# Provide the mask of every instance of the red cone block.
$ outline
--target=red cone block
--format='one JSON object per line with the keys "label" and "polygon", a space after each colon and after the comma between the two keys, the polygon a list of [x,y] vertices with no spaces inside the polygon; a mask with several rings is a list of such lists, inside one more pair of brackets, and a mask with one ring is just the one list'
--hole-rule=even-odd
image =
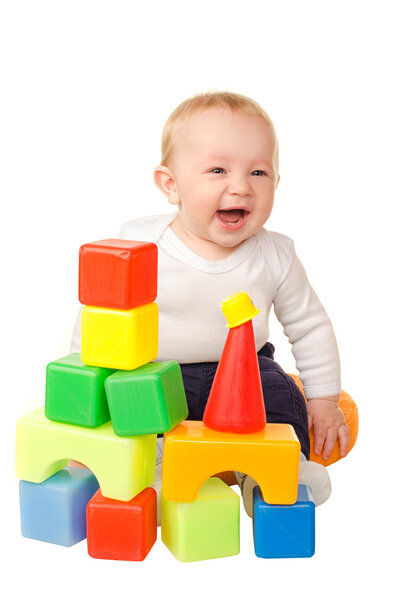
{"label": "red cone block", "polygon": [[262,430],[266,424],[266,416],[253,330],[252,321],[251,320],[230,329],[216,373],[203,417],[204,424],[211,429],[237,433],[252,433]]}

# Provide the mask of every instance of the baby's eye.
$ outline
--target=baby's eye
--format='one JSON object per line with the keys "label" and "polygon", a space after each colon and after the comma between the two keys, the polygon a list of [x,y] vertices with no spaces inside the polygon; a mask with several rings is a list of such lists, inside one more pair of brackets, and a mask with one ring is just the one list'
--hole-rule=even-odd
{"label": "baby's eye", "polygon": [[213,173],[223,173],[224,171],[224,169],[222,168],[215,168],[210,171]]}
{"label": "baby's eye", "polygon": [[266,174],[265,173],[263,170],[256,170],[252,172],[252,175],[258,176],[262,176]]}

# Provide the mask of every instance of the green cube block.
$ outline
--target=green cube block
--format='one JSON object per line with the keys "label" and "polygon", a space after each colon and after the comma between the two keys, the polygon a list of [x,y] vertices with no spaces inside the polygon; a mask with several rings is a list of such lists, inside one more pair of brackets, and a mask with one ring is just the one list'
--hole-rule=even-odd
{"label": "green cube block", "polygon": [[167,362],[155,362],[144,365],[132,371],[117,371],[105,380],[105,386],[114,432],[119,436],[129,436],[168,432],[188,416],[188,410],[181,371],[178,363],[174,361]]}
{"label": "green cube block", "polygon": [[111,369],[84,365],[81,361],[79,353],[74,353],[48,364],[46,372],[46,386],[45,413],[47,418],[54,421],[87,427],[95,428],[110,420],[110,415],[104,385],[105,379],[115,371]]}
{"label": "green cube block", "polygon": [[207,480],[200,489],[196,498],[193,502],[178,502],[161,499],[161,537],[163,542],[177,559],[182,562],[186,562],[225,557],[238,554],[240,550],[240,536],[239,521],[240,497],[226,484],[218,478],[214,477]]}

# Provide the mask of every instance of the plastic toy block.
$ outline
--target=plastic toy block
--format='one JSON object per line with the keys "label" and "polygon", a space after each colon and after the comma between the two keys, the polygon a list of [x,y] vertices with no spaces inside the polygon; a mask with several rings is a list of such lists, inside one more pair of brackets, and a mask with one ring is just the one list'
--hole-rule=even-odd
{"label": "plastic toy block", "polygon": [[120,436],[138,435],[152,433],[163,433],[168,431],[185,419],[188,414],[188,410],[183,382],[180,368],[177,362],[171,361],[161,363],[157,362],[144,365],[133,371],[124,371],[116,372],[105,380],[105,385],[114,432]]}
{"label": "plastic toy block", "polygon": [[154,479],[156,451],[156,435],[151,435],[120,438],[115,435],[110,422],[93,429],[49,421],[41,408],[22,418],[17,421],[16,442],[16,473],[18,478],[39,484],[67,465],[69,458],[84,464],[95,474],[104,496],[124,501],[128,501],[151,483]]}
{"label": "plastic toy block", "polygon": [[207,428],[201,421],[184,421],[172,430],[164,435],[163,473],[162,478],[163,483],[162,494],[167,500],[189,502],[194,500],[201,485],[212,475],[225,471],[238,471],[248,474],[259,484],[266,502],[278,504],[295,504],[297,497],[297,492],[300,450],[300,444],[292,426],[287,424],[268,424],[262,431],[250,434],[240,434],[217,431]]}
{"label": "plastic toy block", "polygon": [[33,483],[25,481],[20,481],[20,500],[21,530],[24,537],[65,546],[71,546],[86,538],[86,505],[99,487],[97,480],[89,470],[75,467],[66,467],[42,483]]}
{"label": "plastic toy block", "polygon": [[74,353],[48,364],[46,374],[46,384],[45,413],[47,418],[55,421],[88,427],[96,427],[110,420],[110,415],[104,385],[105,379],[115,371],[111,369],[84,365],[81,361],[79,353]]}
{"label": "plastic toy block", "polygon": [[205,482],[199,491],[196,500],[188,503],[182,502],[174,502],[162,499],[161,537],[163,542],[177,559],[183,562],[195,561],[230,556],[238,554],[240,550],[239,512],[240,508],[240,497],[218,478],[211,478]]}
{"label": "plastic toy block", "polygon": [[315,506],[310,488],[305,485],[299,485],[297,502],[291,506],[272,505],[265,503],[258,485],[254,490],[254,512],[253,527],[255,554],[262,558],[287,558],[312,557],[315,551]]}
{"label": "plastic toy block", "polygon": [[151,488],[146,488],[134,498],[127,502],[122,502],[104,498],[99,489],[89,502],[87,508],[87,535],[88,553],[92,558],[132,561],[140,561],[144,560],[157,539],[157,502],[156,491]]}
{"label": "plastic toy block", "polygon": [[88,306],[84,307],[82,311],[82,350],[81,359],[87,365],[99,366],[114,369],[131,370],[156,359],[158,352],[158,307],[156,303],[151,303],[128,311]]}
{"label": "plastic toy block", "polygon": [[85,244],[81,247],[79,253],[79,299],[82,304],[114,308],[125,310],[153,302],[157,295],[157,246],[152,243],[115,239],[108,239]]}
{"label": "plastic toy block", "polygon": [[259,368],[252,323],[252,319],[259,311],[254,306],[247,293],[239,292],[230,296],[224,300],[221,307],[227,319],[230,328],[209,396],[203,417],[203,421],[207,427],[221,431],[228,431],[238,433],[250,433],[262,430],[266,424],[266,416]]}

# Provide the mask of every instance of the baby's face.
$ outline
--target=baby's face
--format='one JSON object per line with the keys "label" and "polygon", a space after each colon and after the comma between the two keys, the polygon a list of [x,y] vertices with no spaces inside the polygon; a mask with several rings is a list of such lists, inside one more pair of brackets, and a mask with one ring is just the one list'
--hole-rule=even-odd
{"label": "baby's face", "polygon": [[170,169],[175,179],[175,191],[170,202],[178,205],[178,223],[176,231],[196,251],[207,257],[216,255],[216,247],[227,250],[218,252],[218,257],[227,255],[231,250],[260,229],[266,222],[271,212],[278,180],[274,159],[276,151],[276,142],[270,127],[262,118],[215,107],[194,116],[180,127],[176,135]]}

